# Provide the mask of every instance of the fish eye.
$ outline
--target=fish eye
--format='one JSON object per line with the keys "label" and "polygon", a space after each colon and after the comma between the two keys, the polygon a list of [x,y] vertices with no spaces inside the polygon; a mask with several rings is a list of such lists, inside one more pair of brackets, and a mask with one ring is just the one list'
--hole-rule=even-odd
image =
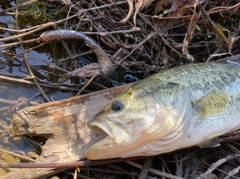
{"label": "fish eye", "polygon": [[119,111],[123,109],[124,105],[121,101],[114,101],[112,104],[111,110],[112,109],[114,111]]}

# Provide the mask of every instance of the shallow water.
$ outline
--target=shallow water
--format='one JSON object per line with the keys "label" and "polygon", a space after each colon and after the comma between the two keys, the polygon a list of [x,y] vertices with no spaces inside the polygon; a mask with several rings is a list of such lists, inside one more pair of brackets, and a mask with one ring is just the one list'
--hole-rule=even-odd
{"label": "shallow water", "polygon": [[[14,152],[23,154],[27,155],[29,151],[36,151],[36,148],[28,142],[27,137],[17,138],[13,138],[9,137],[8,128],[12,121],[12,115],[17,111],[22,109],[27,106],[34,105],[45,102],[44,98],[42,97],[41,93],[34,84],[30,85],[19,82],[17,82],[19,78],[21,79],[25,79],[29,78],[29,73],[24,61],[22,54],[23,53],[20,47],[15,45],[11,46],[0,48],[0,124],[0,133],[1,137],[0,144],[0,148]],[[54,60],[53,60],[50,45],[45,45],[45,46],[31,50],[26,53],[28,60],[29,65],[30,65],[34,75],[39,79],[49,83],[54,82],[58,82],[61,73],[59,72],[52,74],[50,70],[49,66],[54,66]],[[44,89],[49,99],[52,101],[68,98],[72,96],[72,91],[60,90],[56,88],[48,88]],[[16,21],[14,16],[8,16],[0,14],[0,27],[2,28],[15,29],[16,25]],[[6,1],[0,0],[1,7],[0,12],[7,8],[15,5],[13,1]],[[13,33],[8,30],[4,30],[0,29],[0,38],[10,37]],[[25,50],[27,50],[39,44],[34,43],[24,45]],[[17,38],[15,41],[0,42],[0,45],[2,45],[14,42],[18,42]],[[6,81],[2,78],[4,77],[9,77],[12,78]],[[70,81],[69,80],[64,82],[69,85]],[[4,160],[0,155],[0,161]],[[11,81],[11,79],[15,79],[17,81]],[[30,38],[36,38],[31,36]]]}

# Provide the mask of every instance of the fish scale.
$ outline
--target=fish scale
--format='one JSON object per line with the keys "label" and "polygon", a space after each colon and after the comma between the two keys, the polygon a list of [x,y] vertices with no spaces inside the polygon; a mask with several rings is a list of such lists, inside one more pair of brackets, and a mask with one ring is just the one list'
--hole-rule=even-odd
{"label": "fish scale", "polygon": [[[107,137],[93,145],[86,153],[87,159],[103,159],[121,157],[146,156],[159,154],[173,151],[179,149],[194,146],[194,145],[212,147],[219,145],[214,138],[240,128],[240,67],[232,64],[214,63],[199,63],[186,65],[162,71],[146,78],[134,85],[123,94],[118,97],[111,102],[99,113],[87,124],[91,128],[99,128],[107,134]],[[113,108],[114,105],[121,105],[117,108]]]}

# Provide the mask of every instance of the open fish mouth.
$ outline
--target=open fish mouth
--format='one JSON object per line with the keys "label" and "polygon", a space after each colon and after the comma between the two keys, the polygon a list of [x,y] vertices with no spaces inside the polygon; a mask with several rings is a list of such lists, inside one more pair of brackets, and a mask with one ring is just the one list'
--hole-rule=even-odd
{"label": "open fish mouth", "polygon": [[94,130],[100,132],[104,132],[111,138],[116,142],[114,143],[120,143],[126,140],[126,139],[128,135],[127,131],[125,126],[117,122],[109,121],[104,121],[104,122],[100,120],[96,119],[94,120],[93,120],[88,123],[88,127],[89,127]]}
{"label": "open fish mouth", "polygon": [[95,117],[95,119],[89,122],[88,125],[90,128],[100,133],[104,133],[108,135],[107,136],[101,140],[94,144],[87,150],[86,154],[86,158],[90,159],[91,160],[95,160],[111,158],[121,157],[121,154],[129,148],[129,139],[131,139],[130,135],[128,133],[127,129],[125,125],[119,122],[114,121],[97,119]]}
{"label": "open fish mouth", "polygon": [[89,124],[87,124],[90,129],[91,127],[91,129],[100,133],[104,133],[106,134],[113,139],[114,139],[112,133],[111,134],[111,129],[109,127],[106,123],[101,123],[97,122],[94,120],[91,121],[87,123]]}

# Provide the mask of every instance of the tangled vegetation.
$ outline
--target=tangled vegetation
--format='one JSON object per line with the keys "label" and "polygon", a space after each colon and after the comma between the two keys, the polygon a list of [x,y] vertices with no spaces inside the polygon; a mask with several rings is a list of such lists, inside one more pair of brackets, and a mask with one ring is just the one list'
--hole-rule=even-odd
{"label": "tangled vegetation", "polygon": [[[93,0],[89,1],[83,0],[79,1],[73,0],[56,0],[42,1],[38,0],[24,1],[10,1],[0,0],[0,37],[1,59],[0,67],[2,71],[0,80],[10,83],[24,84],[28,86],[37,87],[41,92],[45,102],[51,101],[47,94],[57,90],[69,91],[74,95],[91,92],[138,80],[164,69],[189,63],[220,61],[238,63],[240,51],[240,2],[236,0],[227,1],[201,0],[182,0],[176,1],[168,0],[164,1],[156,0]],[[239,141],[234,142],[224,143],[218,148],[199,149],[197,147],[139,160],[91,167],[81,167],[79,177],[86,178],[195,178],[240,178],[239,167]],[[48,35],[40,36],[45,32],[52,30],[73,30],[82,34],[80,39],[68,39],[61,35],[57,36],[52,39]],[[58,173],[56,176],[70,178],[74,173],[74,168],[67,171]],[[223,141],[238,138],[238,132],[223,137]],[[109,73],[102,69],[110,70],[109,66],[114,66],[113,70],[116,74]],[[96,48],[100,48],[104,58],[96,52]],[[87,43],[92,40],[93,47]],[[12,17],[5,21],[3,17]],[[39,55],[44,56],[34,57]]]}

